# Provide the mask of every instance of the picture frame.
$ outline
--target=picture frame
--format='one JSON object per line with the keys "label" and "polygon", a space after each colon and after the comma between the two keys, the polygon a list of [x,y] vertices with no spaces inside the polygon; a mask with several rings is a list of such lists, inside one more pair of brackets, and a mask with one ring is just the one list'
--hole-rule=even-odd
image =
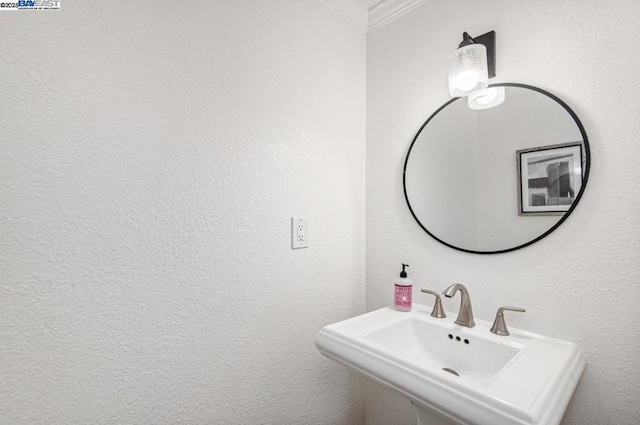
{"label": "picture frame", "polygon": [[582,142],[572,142],[561,144],[544,146],[516,151],[518,200],[518,216],[542,216],[563,215],[570,209],[582,187],[583,176],[585,168]]}

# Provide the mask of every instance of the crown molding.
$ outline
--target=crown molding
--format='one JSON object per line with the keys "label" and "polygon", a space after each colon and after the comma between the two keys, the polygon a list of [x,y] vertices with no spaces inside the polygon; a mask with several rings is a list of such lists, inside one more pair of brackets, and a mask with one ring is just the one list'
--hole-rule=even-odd
{"label": "crown molding", "polygon": [[367,32],[369,33],[374,31],[395,20],[423,4],[429,0],[383,0],[373,5],[369,10]]}
{"label": "crown molding", "polygon": [[368,18],[366,6],[362,0],[318,0],[318,2],[339,15],[365,34],[367,31]]}
{"label": "crown molding", "polygon": [[[427,2],[429,0],[381,0],[374,3],[374,0],[317,0],[317,1],[343,18],[364,33],[369,33],[378,29]],[[371,5],[368,10],[367,5]]]}

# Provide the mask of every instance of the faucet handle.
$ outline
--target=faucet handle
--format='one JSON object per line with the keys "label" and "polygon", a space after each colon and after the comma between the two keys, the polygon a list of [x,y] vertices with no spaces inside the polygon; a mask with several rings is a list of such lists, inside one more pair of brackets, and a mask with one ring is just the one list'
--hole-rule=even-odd
{"label": "faucet handle", "polygon": [[422,289],[421,292],[433,295],[437,298],[436,299],[431,315],[433,317],[440,318],[444,318],[447,316],[446,315],[442,306],[440,294],[436,292],[424,289]]}
{"label": "faucet handle", "polygon": [[493,325],[490,330],[492,333],[503,336],[507,336],[510,334],[507,328],[506,323],[504,319],[504,311],[506,310],[518,312],[525,312],[525,309],[517,307],[503,306],[498,309],[496,315]]}

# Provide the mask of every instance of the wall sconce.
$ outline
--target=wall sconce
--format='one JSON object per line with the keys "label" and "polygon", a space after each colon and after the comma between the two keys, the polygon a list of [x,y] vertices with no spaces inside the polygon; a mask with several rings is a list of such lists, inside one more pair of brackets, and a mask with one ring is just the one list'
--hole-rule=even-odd
{"label": "wall sconce", "polygon": [[495,31],[490,32],[474,38],[470,37],[468,33],[464,32],[462,41],[459,45],[458,49],[449,56],[449,74],[448,78],[450,95],[454,97],[461,97],[466,96],[474,92],[488,88],[488,79],[495,76]]}

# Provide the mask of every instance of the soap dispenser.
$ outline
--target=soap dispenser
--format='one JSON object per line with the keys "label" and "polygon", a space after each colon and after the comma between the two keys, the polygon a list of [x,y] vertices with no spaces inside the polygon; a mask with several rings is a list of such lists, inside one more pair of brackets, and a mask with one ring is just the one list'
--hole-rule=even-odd
{"label": "soap dispenser", "polygon": [[405,269],[405,267],[410,267],[406,264],[402,264],[402,270],[399,279],[395,282],[394,305],[395,309],[398,311],[408,312],[411,311],[412,305],[412,282],[407,276]]}

